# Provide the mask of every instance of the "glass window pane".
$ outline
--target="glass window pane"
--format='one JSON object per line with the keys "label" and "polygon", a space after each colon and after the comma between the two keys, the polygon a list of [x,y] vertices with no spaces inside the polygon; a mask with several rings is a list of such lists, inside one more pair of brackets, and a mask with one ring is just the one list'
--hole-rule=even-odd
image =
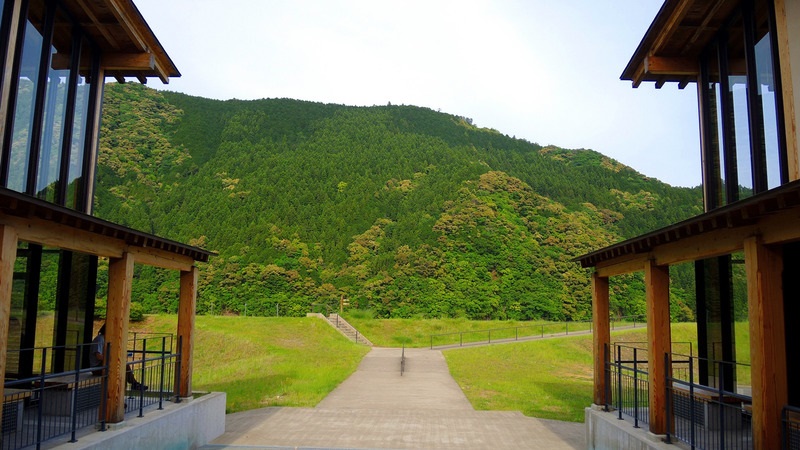
{"label": "glass window pane", "polygon": [[762,121],[764,141],[762,144],[766,150],[768,188],[774,188],[781,184],[780,152],[778,136],[777,108],[771,44],[770,35],[767,31],[759,37],[755,48],[756,62],[758,77],[758,90],[757,94],[760,98],[763,114]]}
{"label": "glass window pane", "polygon": [[735,150],[739,190],[739,200],[752,196],[753,190],[752,164],[751,160],[749,116],[748,110],[746,66],[744,48],[744,35],[741,18],[739,18],[730,29],[730,39],[728,43],[728,81],[729,85],[728,100],[733,117],[730,122],[734,129],[729,132],[726,138],[733,140]]}
{"label": "glass window pane", "polygon": [[56,191],[58,187],[64,126],[72,50],[72,31],[71,21],[59,10],[56,16],[53,43],[50,48],[51,56],[51,62],[45,87],[46,91],[41,142],[40,145],[39,164],[36,183],[36,196],[51,202],[56,201]]}
{"label": "glass window pane", "polygon": [[92,87],[90,75],[93,57],[91,45],[85,38],[81,50],[81,60],[79,72],[73,123],[72,141],[70,147],[70,155],[69,172],[67,182],[67,196],[66,207],[83,211],[86,203],[80,198],[83,191],[83,165],[88,119],[88,108]]}
{"label": "glass window pane", "polygon": [[28,19],[25,26],[24,39],[20,62],[19,78],[17,87],[15,109],[13,117],[12,140],[7,188],[21,192],[25,192],[27,175],[30,156],[31,133],[39,67],[42,44],[43,40],[42,33],[45,5],[40,1],[31,1]]}

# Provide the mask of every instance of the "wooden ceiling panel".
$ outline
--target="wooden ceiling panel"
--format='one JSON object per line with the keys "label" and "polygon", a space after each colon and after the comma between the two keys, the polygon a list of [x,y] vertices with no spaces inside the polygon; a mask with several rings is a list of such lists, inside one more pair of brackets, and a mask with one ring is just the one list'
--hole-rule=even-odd
{"label": "wooden ceiling panel", "polygon": [[[170,77],[179,77],[180,73],[134,4],[131,0],[65,0],[64,5],[85,31],[98,46],[103,56],[101,64],[117,77],[134,77],[141,79],[157,77],[167,84]],[[150,54],[154,64],[145,66],[138,64],[123,68],[118,65],[120,60],[138,54],[138,58],[147,58],[141,54]],[[105,61],[114,62],[108,66]]]}
{"label": "wooden ceiling panel", "polygon": [[[635,52],[621,76],[622,80],[630,80],[636,86],[643,81],[652,81],[660,85],[666,82],[676,82],[683,86],[691,76],[697,77],[699,67],[697,63],[691,64],[695,68],[693,72],[686,72],[686,64],[674,65],[676,70],[672,73],[662,65],[651,63],[647,60],[675,61],[691,59],[696,60],[714,38],[738,4],[738,0],[666,0]],[[659,68],[656,72],[648,72],[648,67]]]}

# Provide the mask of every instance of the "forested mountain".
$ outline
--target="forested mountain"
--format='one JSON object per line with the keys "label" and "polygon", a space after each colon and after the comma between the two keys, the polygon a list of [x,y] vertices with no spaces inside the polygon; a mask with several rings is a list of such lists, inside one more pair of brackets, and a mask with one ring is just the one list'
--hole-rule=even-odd
{"label": "forested mountain", "polygon": [[[262,313],[305,314],[314,304],[336,306],[343,297],[354,307],[372,310],[380,317],[431,317],[585,319],[591,315],[590,274],[571,260],[581,254],[702,212],[700,189],[673,188],[593,151],[545,147],[473,125],[470,119],[412,106],[353,107],[283,99],[217,101],[149,89],[137,84],[108,84],[106,90],[96,193],[96,216],[214,251],[220,254],[201,267],[198,312]],[[134,297],[148,311],[171,311],[176,307],[177,280],[155,269],[138,268]],[[640,277],[620,277],[613,289],[612,308],[617,315],[644,312],[644,294]],[[691,278],[677,273],[672,287],[673,311],[678,317],[691,317],[694,300]]]}

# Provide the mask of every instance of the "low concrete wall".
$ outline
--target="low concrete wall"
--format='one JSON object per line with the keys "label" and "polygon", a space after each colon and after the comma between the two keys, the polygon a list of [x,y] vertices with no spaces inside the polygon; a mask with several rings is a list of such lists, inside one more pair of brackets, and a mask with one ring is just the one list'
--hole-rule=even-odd
{"label": "low concrete wall", "polygon": [[148,449],[190,450],[206,445],[225,431],[225,417],[226,393],[213,392],[193,399],[186,399],[179,403],[164,402],[164,410],[150,410],[142,417],[130,418],[119,424],[112,424],[106,432],[93,432],[78,438],[77,442],[58,445],[56,449],[120,449],[125,450]]}
{"label": "low concrete wall", "polygon": [[594,406],[585,409],[585,417],[587,449],[594,450],[625,450],[675,450],[677,446],[668,444],[662,441],[662,436],[655,435],[646,430],[647,425],[643,424],[644,428],[634,428],[632,419],[628,420],[619,420],[615,413],[602,411],[600,407]]}

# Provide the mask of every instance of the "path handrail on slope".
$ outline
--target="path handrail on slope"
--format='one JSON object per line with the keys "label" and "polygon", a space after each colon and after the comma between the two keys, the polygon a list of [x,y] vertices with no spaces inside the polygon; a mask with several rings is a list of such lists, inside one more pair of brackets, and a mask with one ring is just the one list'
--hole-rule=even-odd
{"label": "path handrail on slope", "polygon": [[[592,332],[592,321],[582,322],[550,322],[532,325],[525,325],[513,327],[463,331],[430,335],[430,349],[470,345],[485,344],[495,342],[504,342],[557,336],[573,334],[587,334]],[[635,316],[627,316],[619,318],[610,322],[612,329],[625,328],[635,328],[639,326],[646,326],[645,316],[639,315]],[[476,336],[484,337],[481,339],[470,339]],[[441,343],[434,344],[435,339]],[[454,336],[458,336],[457,341]],[[494,341],[492,334],[494,332]]]}
{"label": "path handrail on slope", "polygon": [[327,316],[317,313],[308,313],[307,316],[316,316],[325,319],[328,323],[353,342],[360,343],[372,347],[373,345],[368,339],[344,319],[337,314],[332,313]]}

